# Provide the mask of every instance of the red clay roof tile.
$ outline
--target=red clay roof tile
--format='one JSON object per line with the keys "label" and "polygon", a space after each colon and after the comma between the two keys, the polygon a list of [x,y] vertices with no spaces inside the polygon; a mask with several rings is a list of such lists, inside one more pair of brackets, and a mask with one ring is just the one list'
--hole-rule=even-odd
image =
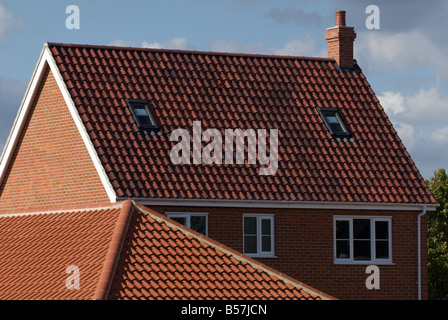
{"label": "red clay roof tile", "polygon": [[[193,231],[143,206],[126,201],[115,205],[51,210],[44,212],[18,212],[10,214],[0,214],[0,280],[2,287],[0,298],[6,300],[51,299],[146,299],[150,300],[167,299],[198,299],[202,300],[225,299],[312,299],[333,298],[290,278],[208,238]],[[66,267],[76,265],[80,271],[80,290],[66,288]]]}
{"label": "red clay roof tile", "polygon": [[[117,218],[121,210],[119,206],[111,206],[105,209],[81,210],[68,210],[64,212],[49,212],[29,214],[0,215],[0,281],[2,285],[0,292],[0,299],[92,299],[112,236]],[[66,280],[68,276],[65,269],[71,265],[76,265],[82,273],[82,284],[79,290],[69,290],[66,286]]]}
{"label": "red clay roof tile", "polygon": [[[58,44],[49,43],[49,46],[69,91],[117,195],[121,197],[141,198],[226,199],[238,200],[327,201],[417,203],[435,203],[420,174],[399,138],[361,71],[339,72],[331,59],[203,52]],[[308,188],[303,188],[301,179],[285,179],[273,183],[270,177],[258,175],[254,165],[217,166],[197,165],[174,166],[168,157],[174,144],[167,135],[177,128],[191,129],[193,120],[201,120],[204,128],[229,129],[278,129],[281,133],[279,144],[279,167],[276,176],[293,177],[294,172],[307,179]],[[147,99],[162,130],[162,136],[140,134],[126,105],[125,98]],[[325,127],[315,107],[338,107],[353,137],[352,141],[335,141]],[[361,179],[363,184],[374,185],[377,192],[391,195],[387,198],[375,196],[371,189],[350,187],[352,178]],[[229,183],[235,171],[244,182]],[[336,178],[339,170],[350,179]],[[402,189],[392,188],[398,179]]]}

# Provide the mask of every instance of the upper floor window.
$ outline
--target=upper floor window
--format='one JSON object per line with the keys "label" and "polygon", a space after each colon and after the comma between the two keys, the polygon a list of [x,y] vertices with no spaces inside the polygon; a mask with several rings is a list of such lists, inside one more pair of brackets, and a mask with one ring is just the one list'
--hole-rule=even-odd
{"label": "upper floor window", "polygon": [[208,236],[208,213],[176,213],[166,213],[166,216],[171,219],[187,227],[204,235]]}
{"label": "upper floor window", "polygon": [[128,105],[139,129],[158,129],[158,125],[146,100],[141,100],[125,99]]}
{"label": "upper floor window", "polygon": [[336,108],[318,108],[320,114],[325,124],[325,125],[332,135],[338,137],[349,136],[350,134],[341,116]]}
{"label": "upper floor window", "polygon": [[274,216],[267,214],[245,214],[243,217],[243,239],[244,253],[249,256],[258,257],[274,257]]}
{"label": "upper floor window", "polygon": [[374,263],[378,264],[385,263],[392,263],[392,246],[391,239],[392,223],[392,218],[388,217],[342,216],[334,216],[334,259],[335,263],[359,264],[368,263]]}

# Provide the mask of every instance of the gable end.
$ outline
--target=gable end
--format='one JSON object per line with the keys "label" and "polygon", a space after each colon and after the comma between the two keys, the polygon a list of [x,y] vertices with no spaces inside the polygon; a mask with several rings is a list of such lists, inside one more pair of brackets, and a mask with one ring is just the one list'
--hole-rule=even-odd
{"label": "gable end", "polygon": [[45,44],[33,75],[0,160],[0,207],[11,209],[10,205],[22,203],[22,209],[28,205],[23,200],[29,198],[29,208],[56,204],[71,200],[76,202],[78,196],[84,202],[89,199],[93,201],[104,201],[108,199],[111,203],[116,202],[116,197],[87,133],[75,108],[49,50]]}

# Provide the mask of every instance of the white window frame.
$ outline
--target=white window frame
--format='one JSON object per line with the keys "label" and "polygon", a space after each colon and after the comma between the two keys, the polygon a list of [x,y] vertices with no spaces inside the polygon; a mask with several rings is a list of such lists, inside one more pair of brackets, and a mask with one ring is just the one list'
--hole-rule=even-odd
{"label": "white window frame", "polygon": [[[267,258],[275,258],[275,235],[274,231],[275,229],[274,225],[275,221],[275,214],[266,214],[248,213],[244,213],[243,216],[243,252],[246,256],[250,257]],[[256,235],[257,239],[257,253],[246,253],[245,247],[244,221],[246,217],[252,217],[257,218],[257,231]],[[271,251],[262,251],[262,239],[261,230],[262,220],[270,220],[270,224],[271,228],[270,232],[271,236]]]}
{"label": "white window frame", "polygon": [[186,218],[186,227],[191,229],[191,217],[194,216],[205,216],[206,226],[205,225],[206,231],[205,237],[206,236],[208,236],[208,217],[209,213],[205,212],[166,212],[165,215],[169,218]]}
{"label": "white window frame", "polygon": [[[393,264],[392,249],[392,216],[372,216],[350,215],[342,215],[338,216],[333,216],[333,256],[334,264],[371,264],[382,265]],[[371,260],[354,260],[354,249],[353,226],[353,220],[357,219],[366,219],[370,220],[370,230]],[[376,248],[375,227],[375,221],[384,221],[388,222],[388,233],[389,237],[388,241],[389,259],[375,259]],[[350,258],[337,258],[336,235],[336,221],[349,221],[349,234]]]}

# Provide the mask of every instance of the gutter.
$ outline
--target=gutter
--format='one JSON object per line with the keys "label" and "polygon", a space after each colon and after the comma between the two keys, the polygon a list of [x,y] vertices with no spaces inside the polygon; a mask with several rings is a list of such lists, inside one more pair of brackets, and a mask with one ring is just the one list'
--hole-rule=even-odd
{"label": "gutter", "polygon": [[422,295],[421,290],[421,268],[422,270],[421,263],[421,217],[426,214],[427,210],[426,205],[424,205],[423,208],[422,212],[418,214],[417,221],[418,227],[418,249],[418,282],[417,280],[418,287],[418,300],[422,300],[421,295]]}
{"label": "gutter", "polygon": [[130,200],[148,207],[155,206],[183,206],[206,207],[228,207],[251,208],[267,208],[300,209],[330,209],[353,210],[379,210],[416,211],[420,211],[423,205],[429,210],[436,210],[437,204],[399,203],[383,203],[361,202],[343,202],[321,201],[293,201],[271,200],[241,200],[219,199],[190,199],[168,198],[153,198],[117,197],[115,201],[120,202]]}

